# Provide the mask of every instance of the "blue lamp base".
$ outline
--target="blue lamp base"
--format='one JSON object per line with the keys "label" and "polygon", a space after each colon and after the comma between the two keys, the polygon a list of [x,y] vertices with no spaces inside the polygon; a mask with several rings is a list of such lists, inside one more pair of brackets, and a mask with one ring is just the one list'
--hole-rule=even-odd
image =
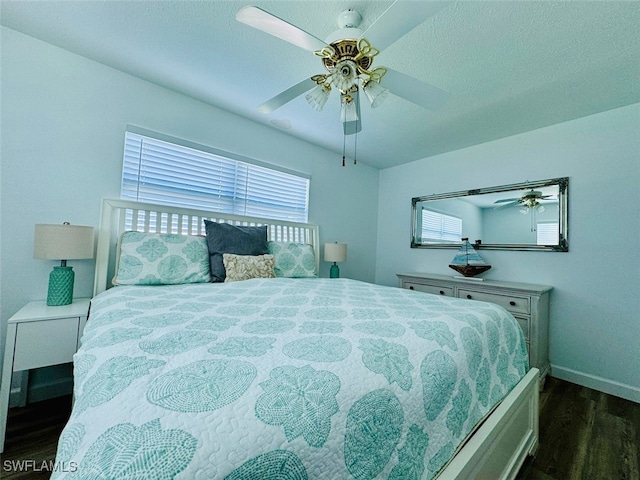
{"label": "blue lamp base", "polygon": [[50,273],[49,280],[47,300],[47,306],[57,306],[68,305],[72,303],[73,299],[74,274],[72,267],[64,266],[53,267],[53,271]]}
{"label": "blue lamp base", "polygon": [[339,278],[339,268],[335,261],[330,269],[330,278]]}

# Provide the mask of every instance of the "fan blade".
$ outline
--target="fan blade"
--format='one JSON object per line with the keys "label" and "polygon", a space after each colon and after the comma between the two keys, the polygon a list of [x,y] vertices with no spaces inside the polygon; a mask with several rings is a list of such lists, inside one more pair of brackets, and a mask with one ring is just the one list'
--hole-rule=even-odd
{"label": "fan blade", "polygon": [[[501,205],[495,206],[494,209],[502,209],[513,205],[517,205],[519,202],[516,200],[508,203],[504,203]],[[497,203],[496,201],[495,203]]]}
{"label": "fan blade", "polygon": [[381,51],[389,46],[430,17],[434,15],[443,8],[451,4],[453,2],[427,1],[405,1],[397,0],[379,17],[370,26],[363,34],[362,37],[366,38],[375,48]]}
{"label": "fan blade", "polygon": [[389,68],[387,68],[387,72],[383,77],[380,83],[392,93],[411,102],[430,110],[435,110],[441,107],[446,101],[449,96],[449,93],[415,78]]}
{"label": "fan blade", "polygon": [[236,15],[237,20],[252,27],[279,38],[299,47],[309,51],[314,52],[322,49],[326,46],[325,42],[303,30],[255,6],[247,6],[239,10]]}
{"label": "fan blade", "polygon": [[501,199],[497,200],[494,202],[495,204],[499,203],[510,202],[516,202],[520,199],[518,198],[511,198],[507,199]]}
{"label": "fan blade", "polygon": [[277,95],[269,100],[258,106],[258,111],[265,113],[270,113],[280,107],[315,87],[318,84],[310,78],[307,78]]}

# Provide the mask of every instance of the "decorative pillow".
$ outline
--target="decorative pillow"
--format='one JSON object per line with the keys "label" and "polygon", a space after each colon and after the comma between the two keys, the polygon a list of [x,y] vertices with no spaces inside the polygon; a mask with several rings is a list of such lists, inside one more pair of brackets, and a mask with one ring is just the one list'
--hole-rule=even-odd
{"label": "decorative pillow", "polygon": [[211,278],[213,282],[223,282],[225,278],[225,268],[223,262],[223,254],[227,253],[239,255],[260,255],[268,253],[267,242],[267,226],[254,227],[244,226],[237,226],[204,220],[205,226],[207,244],[210,257]]}
{"label": "decorative pillow", "polygon": [[201,283],[210,281],[209,258],[206,240],[204,236],[194,236],[170,234],[145,233],[141,232],[127,231],[122,234],[119,243],[119,253],[117,257],[116,274],[113,280],[113,285],[151,285]]}
{"label": "decorative pillow", "polygon": [[253,278],[275,278],[274,267],[274,259],[273,255],[267,254],[255,256],[239,255],[225,253],[223,256],[223,262],[226,272],[225,282],[229,282],[247,280]]}
{"label": "decorative pillow", "polygon": [[311,245],[305,244],[268,241],[268,250],[270,254],[274,255],[275,261],[275,273],[277,277],[301,278],[316,277],[317,275],[314,249]]}

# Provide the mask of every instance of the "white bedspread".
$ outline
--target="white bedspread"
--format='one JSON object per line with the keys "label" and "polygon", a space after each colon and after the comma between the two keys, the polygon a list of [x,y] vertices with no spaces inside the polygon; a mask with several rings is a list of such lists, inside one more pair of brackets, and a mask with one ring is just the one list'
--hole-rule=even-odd
{"label": "white bedspread", "polygon": [[94,298],[81,346],[75,357],[75,402],[72,415],[61,437],[57,454],[58,470],[52,478],[131,479],[369,479],[378,478],[403,479],[434,478],[479,421],[511,390],[528,369],[524,337],[515,319],[500,306],[342,279],[292,279],[276,278],[221,284],[113,288]]}

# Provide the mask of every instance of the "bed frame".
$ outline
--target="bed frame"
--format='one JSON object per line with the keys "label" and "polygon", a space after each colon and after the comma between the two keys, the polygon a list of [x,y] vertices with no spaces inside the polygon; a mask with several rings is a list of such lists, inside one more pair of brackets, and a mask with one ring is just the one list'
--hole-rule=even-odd
{"label": "bed frame", "polygon": [[319,271],[320,252],[319,247],[319,230],[317,225],[243,216],[191,209],[114,199],[103,199],[101,217],[98,235],[94,289],[94,296],[112,286],[111,281],[115,273],[115,261],[118,237],[125,231],[130,230],[141,232],[168,233],[190,235],[205,235],[204,220],[243,226],[267,226],[268,240],[283,242],[310,244],[315,249],[316,271]]}
{"label": "bed frame", "polygon": [[[538,420],[539,371],[533,367],[507,396],[476,430],[443,471],[437,476],[438,480],[502,479],[513,480],[527,456],[535,453],[539,439]],[[319,233],[317,225],[307,224],[215,213],[204,211],[120,200],[104,199],[98,235],[94,296],[110,287],[114,272],[117,239],[124,230],[147,232],[205,235],[203,219],[236,225],[260,226],[268,225],[268,240],[310,244],[314,247],[317,270],[319,266]]]}

